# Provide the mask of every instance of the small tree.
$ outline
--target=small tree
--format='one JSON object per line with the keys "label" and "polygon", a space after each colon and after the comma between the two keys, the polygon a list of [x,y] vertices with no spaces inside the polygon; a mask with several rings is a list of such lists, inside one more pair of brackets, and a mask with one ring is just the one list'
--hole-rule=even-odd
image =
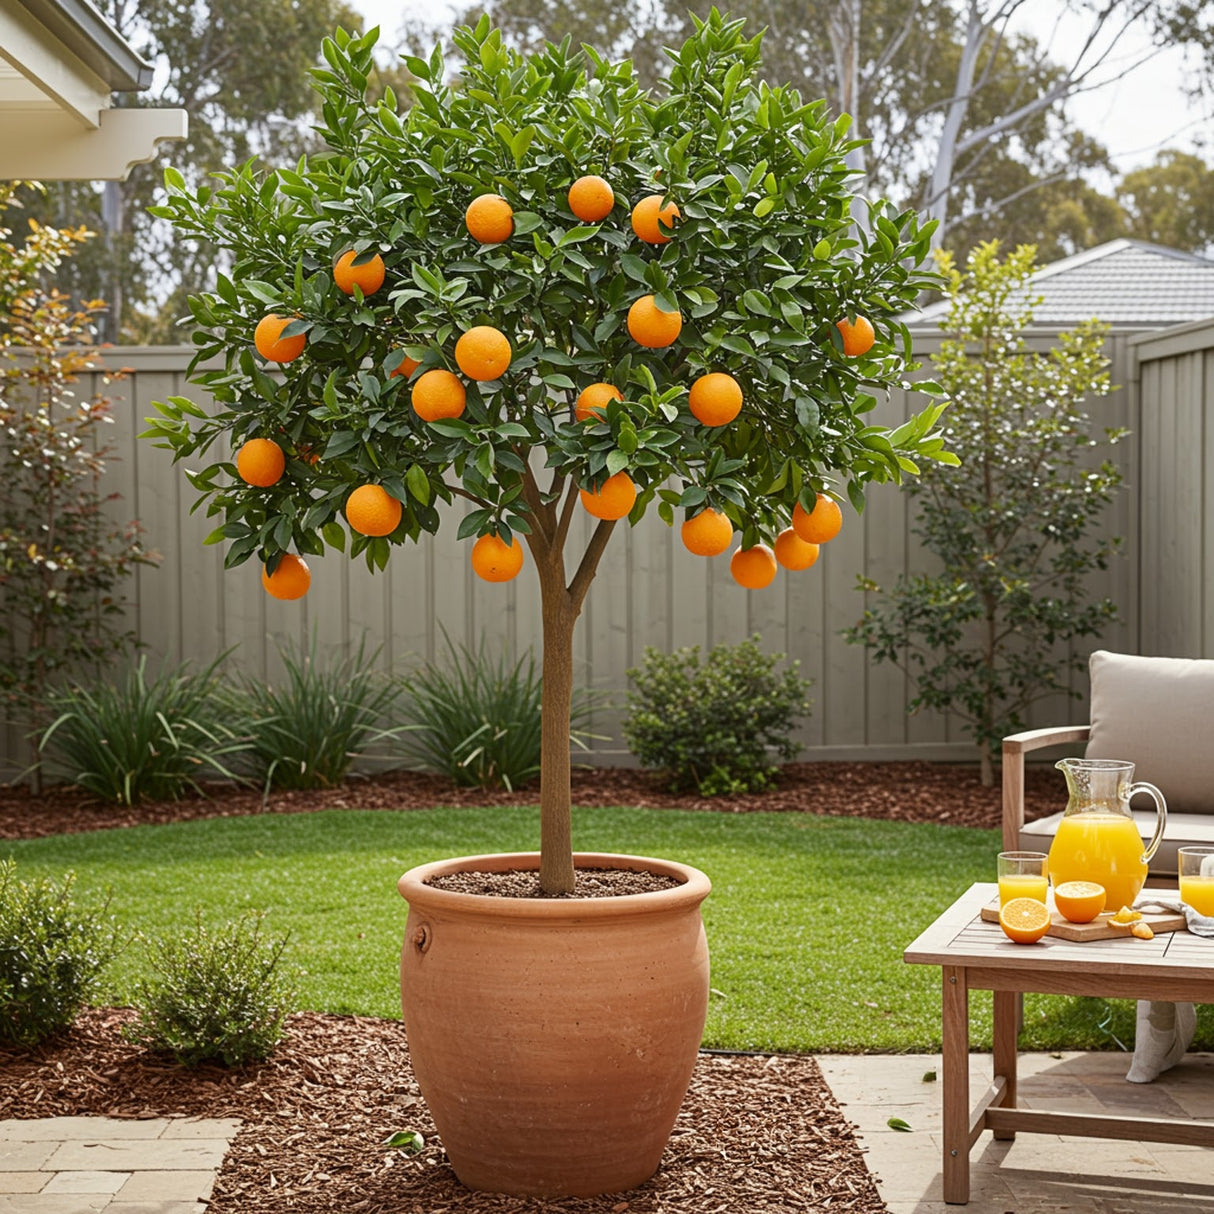
{"label": "small tree", "polygon": [[[105,503],[118,495],[103,495],[97,487],[111,449],[99,443],[99,428],[111,421],[108,401],[101,397],[81,402],[73,389],[81,375],[97,368],[96,352],[90,347],[93,319],[105,304],[90,300],[79,306],[44,282],[90,234],[83,229],[59,231],[30,221],[30,233],[22,245],[11,244],[9,229],[0,229],[0,514],[0,586],[4,609],[0,621],[0,683],[11,717],[36,731],[43,725],[46,694],[59,675],[98,664],[134,643],[134,635],[115,622],[123,607],[118,585],[136,564],[158,559],[144,548],[137,523],[116,526],[105,514]],[[15,186],[0,184],[0,212],[15,203]],[[34,787],[40,787],[38,746],[34,742]]]}
{"label": "small tree", "polygon": [[[1082,655],[1059,658],[1059,650],[1076,638],[1095,636],[1117,615],[1111,600],[1091,598],[1086,575],[1104,567],[1120,541],[1089,534],[1122,483],[1120,472],[1110,461],[1091,467],[1091,420],[1082,403],[1111,391],[1102,344],[1107,327],[1092,320],[1061,336],[1046,355],[1030,351],[1024,337],[1037,301],[1030,291],[1036,249],[1023,245],[1000,262],[997,241],[977,247],[962,274],[948,255],[940,255],[951,306],[942,327],[948,335],[933,359],[940,383],[950,399],[946,432],[949,448],[961,458],[961,470],[944,474],[929,466],[910,490],[918,504],[916,533],[942,564],[939,573],[901,577],[889,591],[862,579],[861,588],[880,597],[846,637],[868,646],[877,661],[892,661],[909,675],[918,689],[909,709],[928,707],[957,713],[979,746],[982,784],[993,784],[992,758],[1003,735],[1023,727],[1028,705],[1049,694],[1070,694],[1065,675],[1084,666]],[[1105,440],[1115,444],[1126,431],[1108,429]]]}
{"label": "small tree", "polygon": [[[325,42],[328,70],[319,73],[327,154],[263,176],[248,166],[223,175],[215,191],[191,192],[171,173],[166,218],[233,254],[234,275],[192,302],[198,361],[215,357],[224,366],[193,376],[220,404],[214,416],[181,397],[161,403],[149,433],[183,457],[205,452],[219,438],[272,440],[250,449],[249,483],[223,461],[190,474],[223,523],[210,538],[229,540],[229,566],[259,554],[272,593],[283,569],[293,596],[309,581],[294,555],[345,547],[342,507],[354,533],[351,552],[382,568],[393,545],[440,529],[439,503],[468,502],[456,536],[477,540],[473,568],[492,581],[517,573],[525,539],[541,583],[543,638],[540,885],[550,893],[573,889],[569,746],[573,626],[617,520],[636,524],[652,502],[666,523],[713,508],[749,551],[787,526],[793,505],[809,510],[837,476],[859,509],[867,481],[898,480],[922,458],[944,458],[934,405],[892,433],[865,421],[877,390],[902,382],[910,352],[906,330],[893,319],[935,276],[921,271],[931,237],[913,214],[872,202],[865,231],[852,225],[845,120],[827,121],[824,103],[754,82],[760,43],[714,11],[677,53],[660,96],[639,89],[630,62],[614,64],[564,43],[526,57],[507,49],[487,19],[453,35],[464,66],[451,84],[439,48],[427,59],[406,56],[415,102],[403,116],[390,92],[377,104],[366,95],[376,33]],[[844,346],[837,323],[863,312],[878,319],[879,340]],[[571,552],[571,523],[583,504],[600,519],[584,551]],[[265,374],[250,345],[259,323],[261,354],[285,365],[281,379]],[[578,417],[577,398],[595,384],[598,409]],[[706,381],[707,410],[692,411],[688,388]],[[585,175],[608,179],[584,184],[571,207],[570,186]],[[747,559],[775,574],[768,550]]]}

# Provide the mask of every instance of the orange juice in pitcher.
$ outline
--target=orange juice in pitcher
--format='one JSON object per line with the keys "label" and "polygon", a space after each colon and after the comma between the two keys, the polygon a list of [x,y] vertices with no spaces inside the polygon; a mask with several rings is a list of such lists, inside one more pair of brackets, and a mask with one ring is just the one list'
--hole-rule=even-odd
{"label": "orange juice in pitcher", "polygon": [[[1106,910],[1115,911],[1123,905],[1132,905],[1145,883],[1149,862],[1161,841],[1166,823],[1166,804],[1158,789],[1147,783],[1133,784],[1134,764],[1125,761],[1064,759],[1055,765],[1067,775],[1069,803],[1049,851],[1049,875],[1055,887],[1067,881],[1092,881],[1106,887]],[[1129,799],[1138,792],[1146,792],[1156,801],[1157,821],[1153,839],[1145,845],[1130,814]]]}

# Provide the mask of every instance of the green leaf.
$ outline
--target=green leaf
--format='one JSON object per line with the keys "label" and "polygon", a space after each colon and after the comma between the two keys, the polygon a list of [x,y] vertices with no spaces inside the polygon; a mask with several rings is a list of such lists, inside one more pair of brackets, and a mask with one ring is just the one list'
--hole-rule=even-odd
{"label": "green leaf", "polygon": [[608,453],[606,464],[607,470],[609,475],[614,475],[626,469],[629,465],[629,455],[623,451],[617,448]]}
{"label": "green leaf", "polygon": [[345,551],[346,534],[344,528],[335,520],[331,520],[323,525],[321,529],[322,535],[326,543],[341,552]]}
{"label": "green leaf", "polygon": [[417,1131],[398,1131],[389,1136],[383,1143],[383,1147],[400,1149],[407,1155],[417,1155],[424,1149],[425,1143],[424,1137]]}
{"label": "green leaf", "polygon": [[887,1125],[890,1129],[903,1132],[912,1132],[912,1127],[903,1119],[896,1117],[892,1117],[887,1120]]}
{"label": "green leaf", "polygon": [[406,485],[411,496],[425,505],[429,503],[431,496],[431,488],[429,480],[423,468],[417,464],[412,464],[408,470],[405,477]]}

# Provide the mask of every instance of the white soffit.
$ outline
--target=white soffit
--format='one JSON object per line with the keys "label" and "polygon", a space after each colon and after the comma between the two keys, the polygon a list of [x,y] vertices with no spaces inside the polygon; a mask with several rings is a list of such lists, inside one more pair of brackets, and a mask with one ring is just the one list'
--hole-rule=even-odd
{"label": "white soffit", "polygon": [[150,84],[151,71],[86,0],[0,0],[0,179],[68,180],[123,180],[134,165],[155,158],[158,142],[183,139],[188,128],[185,110],[113,107],[113,91],[136,92]]}

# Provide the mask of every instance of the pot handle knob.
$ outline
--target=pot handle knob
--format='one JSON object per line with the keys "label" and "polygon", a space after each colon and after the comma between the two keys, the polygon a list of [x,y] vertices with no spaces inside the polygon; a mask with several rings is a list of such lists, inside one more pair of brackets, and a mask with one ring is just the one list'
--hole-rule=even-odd
{"label": "pot handle knob", "polygon": [[424,954],[428,949],[432,940],[432,931],[427,923],[421,923],[411,932],[410,941],[419,953]]}

